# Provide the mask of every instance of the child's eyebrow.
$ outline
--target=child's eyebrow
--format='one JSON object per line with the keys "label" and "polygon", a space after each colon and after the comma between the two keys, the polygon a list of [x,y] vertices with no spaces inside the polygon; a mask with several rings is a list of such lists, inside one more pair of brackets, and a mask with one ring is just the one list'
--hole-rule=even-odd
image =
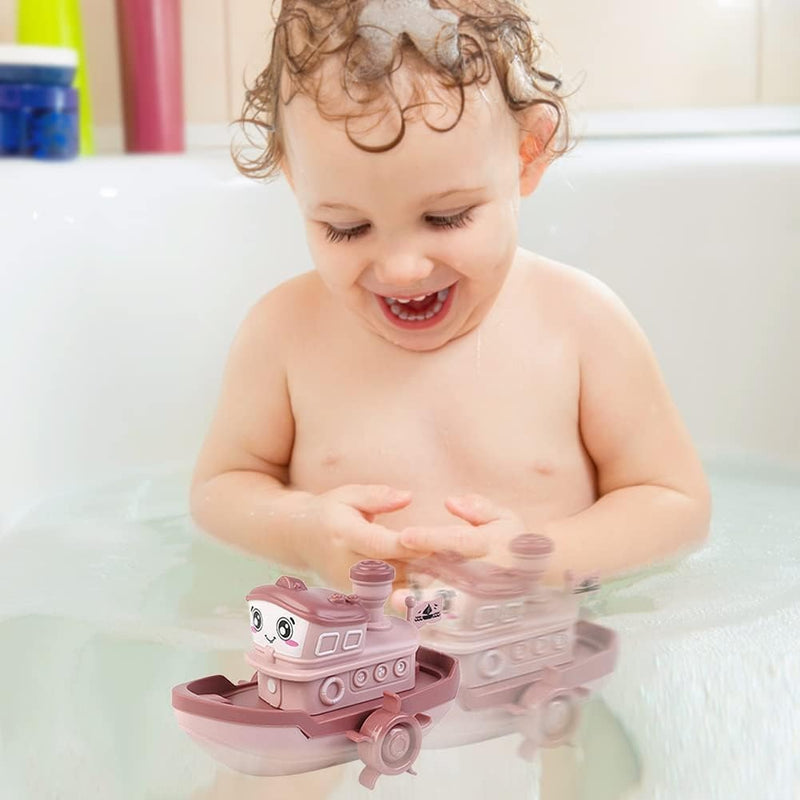
{"label": "child's eyebrow", "polygon": [[[477,193],[483,190],[483,187],[465,187],[463,188],[454,188],[428,195],[421,199],[421,205],[425,205],[457,194],[468,194]],[[314,211],[331,210],[360,211],[355,207],[344,203],[332,202],[320,203],[314,207]]]}
{"label": "child's eyebrow", "polygon": [[482,191],[482,187],[461,187],[447,190],[429,195],[422,199],[422,203],[425,204],[435,201],[440,200],[455,194],[467,194]]}
{"label": "child's eyebrow", "polygon": [[339,210],[358,211],[355,207],[342,203],[322,203],[315,206],[315,211],[326,210]]}

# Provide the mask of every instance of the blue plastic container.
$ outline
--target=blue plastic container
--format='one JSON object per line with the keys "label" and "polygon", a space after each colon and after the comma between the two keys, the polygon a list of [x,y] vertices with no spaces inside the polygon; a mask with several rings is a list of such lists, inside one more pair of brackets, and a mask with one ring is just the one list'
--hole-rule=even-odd
{"label": "blue plastic container", "polygon": [[77,155],[79,143],[78,93],[71,85],[77,68],[77,53],[66,48],[16,46],[0,46],[0,156],[27,156],[45,159],[67,159]]}

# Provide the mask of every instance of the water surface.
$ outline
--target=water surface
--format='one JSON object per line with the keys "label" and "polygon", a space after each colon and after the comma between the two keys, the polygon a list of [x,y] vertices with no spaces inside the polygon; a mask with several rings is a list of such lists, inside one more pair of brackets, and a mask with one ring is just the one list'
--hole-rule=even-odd
{"label": "water surface", "polygon": [[175,726],[170,707],[170,687],[195,677],[221,672],[233,680],[250,677],[243,656],[249,640],[243,597],[254,586],[275,580],[281,570],[228,549],[198,532],[187,518],[186,500],[187,470],[164,471],[45,500],[0,540],[0,797],[9,800],[251,797],[431,797],[530,797],[736,799],[790,800],[800,793],[800,473],[728,462],[710,467],[715,505],[711,539],[704,549],[676,562],[609,584],[587,601],[586,612],[620,632],[621,654],[618,669],[587,708],[576,745],[529,764],[516,757],[517,736],[444,751],[424,751],[417,762],[417,777],[382,778],[371,795],[354,783],[358,764],[281,782],[238,777],[219,767]]}

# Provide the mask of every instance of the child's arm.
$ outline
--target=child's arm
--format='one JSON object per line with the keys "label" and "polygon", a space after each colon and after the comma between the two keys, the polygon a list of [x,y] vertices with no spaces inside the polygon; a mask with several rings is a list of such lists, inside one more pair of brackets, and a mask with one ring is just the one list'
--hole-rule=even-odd
{"label": "child's arm", "polygon": [[297,316],[297,298],[285,296],[296,289],[289,284],[278,288],[255,306],[243,323],[232,346],[224,376],[220,399],[194,471],[191,493],[191,513],[199,525],[214,536],[247,551],[291,567],[312,570],[337,586],[349,586],[347,575],[350,565],[365,557],[399,559],[411,554],[398,544],[398,533],[372,522],[372,516],[404,508],[411,500],[410,494],[385,486],[349,485],[317,495],[291,488],[288,484],[294,429],[286,367],[287,354],[294,345],[292,315]]}
{"label": "child's arm", "polygon": [[674,553],[701,542],[708,534],[711,495],[698,456],[669,394],[648,341],[630,313],[613,293],[597,281],[581,288],[587,295],[578,320],[581,380],[579,416],[582,441],[596,467],[599,499],[589,508],[570,517],[548,523],[542,532],[558,543],[555,566],[567,567],[573,562],[596,568],[603,573],[615,573]]}

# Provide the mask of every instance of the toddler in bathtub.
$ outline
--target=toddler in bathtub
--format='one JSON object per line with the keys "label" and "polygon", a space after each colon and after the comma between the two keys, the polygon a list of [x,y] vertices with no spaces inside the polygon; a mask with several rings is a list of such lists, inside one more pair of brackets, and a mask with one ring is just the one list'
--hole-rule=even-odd
{"label": "toddler in bathtub", "polygon": [[264,132],[265,146],[254,160],[238,159],[241,171],[254,176],[285,175],[301,208],[315,269],[279,286],[258,301],[244,321],[230,352],[219,403],[193,477],[192,512],[200,526],[225,541],[293,568],[315,572],[328,585],[349,589],[348,568],[362,557],[390,560],[400,571],[408,559],[444,549],[503,563],[508,541],[523,530],[547,534],[557,545],[551,571],[560,576],[565,568],[611,575],[700,542],[708,532],[709,494],[703,471],[644,335],[618,298],[595,278],[517,246],[519,200],[535,190],[548,164],[566,149],[566,116],[558,81],[537,67],[541,47],[532,23],[518,2],[284,0],[275,29],[271,59],[249,94],[245,118]]}

